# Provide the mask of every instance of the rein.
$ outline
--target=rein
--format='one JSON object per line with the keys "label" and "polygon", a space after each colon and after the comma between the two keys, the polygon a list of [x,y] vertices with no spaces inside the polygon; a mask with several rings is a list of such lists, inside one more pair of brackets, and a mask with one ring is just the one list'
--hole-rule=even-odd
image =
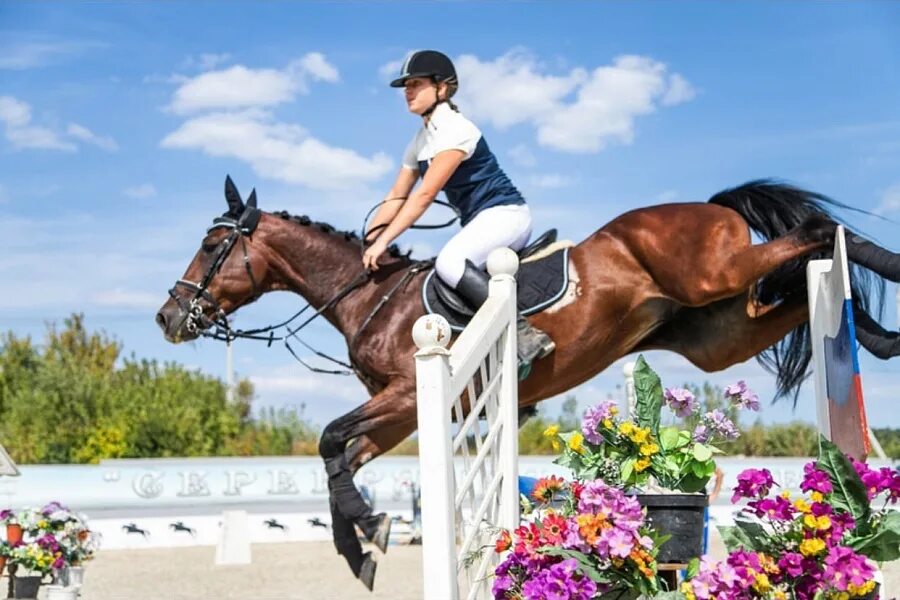
{"label": "rein", "polygon": [[[209,285],[239,240],[243,254],[243,262],[252,286],[252,301],[262,295],[252,271],[245,238],[252,233],[259,221],[260,211],[249,205],[238,220],[225,216],[216,218],[207,233],[219,228],[227,228],[231,230],[203,278],[198,283],[179,278],[168,293],[184,314],[182,323],[190,333],[228,343],[236,339],[248,339],[267,342],[269,348],[275,341],[282,341],[289,352],[299,363],[314,373],[364,376],[353,363],[352,349],[360,336],[376,315],[405,284],[416,274],[432,266],[434,261],[422,261],[413,264],[387,293],[383,295],[348,343],[349,364],[317,350],[305,342],[297,335],[302,329],[353,291],[367,282],[370,277],[369,271],[363,271],[296,327],[291,328],[290,324],[303,315],[312,305],[308,303],[303,308],[287,319],[279,323],[260,328],[247,330],[232,329],[224,311],[208,289]],[[289,342],[292,337],[317,356],[343,367],[342,369],[324,369],[312,366],[300,358]],[[423,225],[416,228],[435,229],[449,226],[459,218],[458,214],[451,220],[441,225]],[[180,287],[190,290],[194,295],[187,301],[175,292]],[[213,316],[209,317],[204,312],[201,299],[213,307]],[[276,336],[276,331],[284,328],[284,334]]]}

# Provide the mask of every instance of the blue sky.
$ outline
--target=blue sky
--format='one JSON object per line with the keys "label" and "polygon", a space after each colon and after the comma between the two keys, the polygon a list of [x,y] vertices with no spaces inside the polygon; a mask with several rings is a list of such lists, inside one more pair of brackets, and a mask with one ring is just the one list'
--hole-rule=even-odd
{"label": "blue sky", "polygon": [[[419,124],[387,84],[409,50],[436,46],[457,60],[461,81],[459,107],[477,123],[536,214],[536,229],[557,227],[563,236],[579,241],[614,216],[635,207],[667,201],[705,200],[715,192],[753,178],[777,176],[892,220],[848,214],[851,224],[900,251],[900,5],[893,3],[469,3],[40,3],[0,3],[0,249],[0,328],[39,337],[46,322],[84,311],[89,327],[105,329],[136,356],[172,360],[224,376],[224,346],[208,340],[174,347],[164,341],[152,317],[196,249],[209,222],[224,209],[222,181],[229,172],[244,193],[256,186],[262,208],[306,214],[345,229],[359,229],[365,212],[386,193],[404,148]],[[236,371],[257,384],[257,405],[296,406],[305,402],[307,415],[321,425],[367,399],[363,387],[353,381],[308,373],[280,348],[267,349],[248,342],[235,347]],[[773,379],[752,361],[718,374],[704,374],[675,355],[654,353],[648,358],[667,384],[707,380],[723,385],[743,377],[764,399],[772,397]],[[883,363],[861,352],[870,421],[900,427],[896,403],[899,363]],[[280,293],[238,313],[238,327],[261,326],[296,310],[301,300]],[[622,361],[574,391],[583,406],[618,393]],[[811,383],[793,412],[787,403],[763,407],[765,421],[814,420]],[[399,241],[422,257],[433,255],[451,233],[446,231],[408,234]],[[328,325],[311,326],[307,342],[342,354],[342,340]],[[892,285],[884,324],[897,328]],[[435,208],[431,222],[447,218]],[[544,403],[552,414],[560,399]]]}

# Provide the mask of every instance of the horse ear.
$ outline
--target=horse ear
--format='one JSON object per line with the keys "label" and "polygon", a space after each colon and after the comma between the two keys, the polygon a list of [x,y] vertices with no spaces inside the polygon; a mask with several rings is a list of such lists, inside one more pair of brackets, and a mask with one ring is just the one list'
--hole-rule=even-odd
{"label": "horse ear", "polygon": [[235,216],[239,216],[244,211],[244,204],[236,187],[229,175],[227,175],[225,182],[225,198],[229,207],[229,213]]}
{"label": "horse ear", "polygon": [[248,198],[246,205],[247,208],[251,208],[256,209],[257,207],[257,200],[255,188],[254,187]]}

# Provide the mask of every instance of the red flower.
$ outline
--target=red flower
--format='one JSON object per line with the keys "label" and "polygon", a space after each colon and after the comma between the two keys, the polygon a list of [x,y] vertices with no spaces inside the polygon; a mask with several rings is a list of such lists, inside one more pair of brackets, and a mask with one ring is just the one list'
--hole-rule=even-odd
{"label": "red flower", "polygon": [[562,543],[563,537],[567,529],[566,519],[559,515],[555,514],[549,514],[542,521],[541,534],[546,541],[552,545],[558,545]]}

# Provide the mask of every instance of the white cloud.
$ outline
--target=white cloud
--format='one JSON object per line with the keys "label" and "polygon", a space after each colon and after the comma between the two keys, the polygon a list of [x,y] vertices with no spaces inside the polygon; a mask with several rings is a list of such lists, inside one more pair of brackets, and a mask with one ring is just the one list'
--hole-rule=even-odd
{"label": "white cloud", "polygon": [[316,189],[340,189],[379,179],[392,168],[393,162],[385,153],[379,153],[367,158],[351,150],[332,147],[312,137],[300,126],[276,121],[270,112],[258,109],[237,112],[215,112],[190,119],[162,140],[161,145],[167,148],[198,149],[212,156],[236,158],[250,164],[257,174],[281,181],[303,185]]}
{"label": "white cloud", "polygon": [[669,72],[665,64],[648,57],[628,55],[618,57],[609,65],[596,67],[591,71],[578,67],[560,75],[548,74],[545,66],[528,53],[520,49],[515,49],[492,61],[484,61],[472,55],[462,55],[457,62],[462,84],[458,98],[463,110],[476,121],[486,121],[499,128],[526,123],[535,127],[539,144],[557,150],[575,153],[588,153],[600,151],[610,142],[630,143],[634,138],[635,118],[655,112],[662,105],[668,106],[689,101],[695,94],[693,87],[682,75]]}
{"label": "white cloud", "polygon": [[114,139],[108,136],[101,136],[94,133],[85,127],[75,123],[69,123],[67,130],[67,134],[72,137],[82,141],[96,146],[109,152],[114,152],[118,150],[118,144]]}
{"label": "white cloud", "polygon": [[308,93],[306,78],[335,82],[339,77],[337,69],[328,63],[324,56],[319,53],[310,53],[291,63],[284,69],[251,69],[241,65],[235,65],[224,70],[210,71],[185,80],[175,92],[170,109],[179,114],[188,114],[206,110],[257,108],[271,107],[291,101],[300,93]]}
{"label": "white cloud", "polygon": [[74,145],[61,139],[56,133],[46,128],[31,125],[31,109],[28,104],[11,96],[0,96],[0,120],[5,123],[5,138],[12,143],[14,147],[21,149],[50,149],[68,151],[77,150]]}
{"label": "white cloud", "polygon": [[509,156],[510,156],[515,164],[522,167],[532,167],[536,165],[537,161],[534,155],[528,147],[523,144],[519,144],[508,151]]}
{"label": "white cloud", "polygon": [[144,199],[154,197],[157,195],[157,190],[151,183],[144,183],[143,184],[132,186],[123,190],[123,194],[129,198],[138,199]]}
{"label": "white cloud", "polygon": [[385,80],[393,80],[399,75],[403,62],[399,60],[389,62],[379,67],[378,72],[380,77]]}
{"label": "white cloud", "polygon": [[886,189],[881,198],[881,200],[878,206],[875,210],[875,214],[883,215],[891,213],[900,212],[900,183],[897,183]]}

